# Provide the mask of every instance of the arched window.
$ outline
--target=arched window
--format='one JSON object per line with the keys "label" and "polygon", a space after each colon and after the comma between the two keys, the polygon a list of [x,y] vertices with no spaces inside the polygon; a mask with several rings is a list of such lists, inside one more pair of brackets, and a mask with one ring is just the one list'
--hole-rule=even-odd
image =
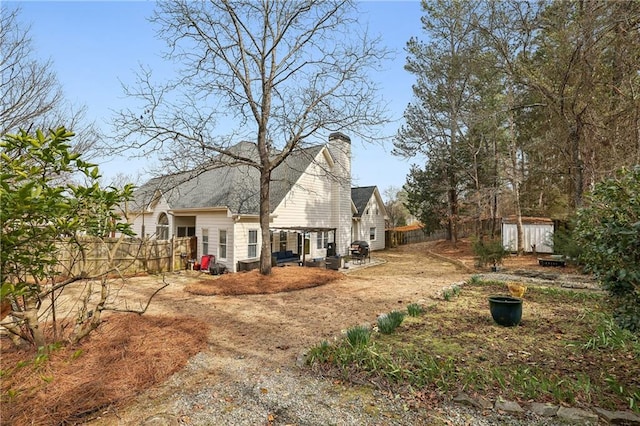
{"label": "arched window", "polygon": [[169,240],[169,221],[167,216],[165,213],[161,213],[158,217],[158,223],[156,229],[156,235],[157,239],[162,240]]}

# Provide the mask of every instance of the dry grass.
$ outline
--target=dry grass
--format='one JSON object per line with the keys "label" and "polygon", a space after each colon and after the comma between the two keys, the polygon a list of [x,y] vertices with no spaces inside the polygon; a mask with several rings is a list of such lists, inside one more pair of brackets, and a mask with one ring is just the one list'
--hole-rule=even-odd
{"label": "dry grass", "polygon": [[75,424],[110,406],[122,404],[144,390],[165,380],[175,372],[183,368],[189,358],[200,351],[206,344],[209,326],[203,322],[190,318],[139,316],[132,314],[117,314],[109,317],[91,337],[79,345],[54,348],[47,354],[29,350],[19,351],[10,346],[8,339],[2,338],[2,357],[0,362],[2,375],[2,424],[28,425]]}
{"label": "dry grass", "polygon": [[292,266],[274,267],[270,276],[262,276],[258,270],[240,273],[228,274],[217,277],[206,276],[192,284],[185,287],[185,291],[198,295],[228,295],[269,294],[299,290],[324,285],[330,282],[344,278],[344,275],[337,271],[318,268]]}
{"label": "dry grass", "polygon": [[515,327],[502,327],[493,322],[486,300],[492,295],[505,294],[507,287],[501,281],[486,281],[466,284],[458,296],[452,297],[450,301],[429,305],[421,316],[408,318],[393,334],[373,334],[370,350],[355,349],[342,341],[332,345],[318,345],[310,351],[313,367],[325,375],[339,379],[347,378],[355,383],[374,383],[392,394],[411,396],[407,389],[420,389],[415,395],[430,394],[452,398],[460,392],[482,396],[488,400],[507,399],[525,404],[533,401],[572,406],[588,409],[597,406],[611,410],[628,410],[631,404],[637,412],[640,399],[640,346],[635,339],[609,326],[606,296],[597,292],[585,292],[539,286],[531,286],[525,296],[521,324]]}

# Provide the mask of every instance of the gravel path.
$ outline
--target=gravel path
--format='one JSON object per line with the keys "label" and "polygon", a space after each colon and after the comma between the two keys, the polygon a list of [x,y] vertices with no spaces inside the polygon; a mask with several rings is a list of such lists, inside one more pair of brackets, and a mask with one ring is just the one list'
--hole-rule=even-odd
{"label": "gravel path", "polygon": [[602,291],[600,285],[590,276],[585,275],[565,274],[554,272],[549,272],[530,270],[522,270],[515,269],[511,270],[504,270],[496,272],[475,275],[478,277],[485,280],[510,281],[516,281],[528,284],[544,286],[552,286],[582,290]]}
{"label": "gravel path", "polygon": [[[215,363],[210,354],[201,354],[192,359],[185,371],[171,379],[161,393],[153,393],[142,398],[137,405],[137,410],[148,411],[159,410],[157,401],[166,401],[160,405],[162,410],[140,422],[121,418],[117,424],[139,424],[147,426],[174,425],[369,425],[476,425],[480,426],[501,425],[555,425],[551,419],[540,419],[529,413],[519,418],[492,411],[482,411],[455,404],[445,404],[427,408],[410,408],[400,397],[376,391],[372,387],[345,385],[339,382],[311,376],[307,371],[291,366],[267,371],[242,358],[228,363],[227,368],[230,373],[222,380],[206,381],[195,386],[188,379],[189,374],[197,375]],[[114,424],[114,416],[106,417],[104,424]]]}

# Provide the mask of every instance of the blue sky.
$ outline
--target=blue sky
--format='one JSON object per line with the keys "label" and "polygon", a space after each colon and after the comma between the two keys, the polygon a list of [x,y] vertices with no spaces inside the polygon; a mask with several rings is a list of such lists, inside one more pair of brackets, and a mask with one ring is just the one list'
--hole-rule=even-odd
{"label": "blue sky", "polygon": [[[20,19],[25,25],[32,25],[30,33],[36,54],[40,57],[53,60],[56,73],[67,98],[76,105],[87,105],[89,118],[96,121],[107,132],[113,113],[129,104],[122,91],[121,82],[133,84],[139,64],[149,65],[157,78],[162,79],[162,74],[171,72],[171,64],[163,62],[160,57],[165,45],[155,38],[154,27],[146,19],[152,14],[154,3],[149,1],[110,1],[42,2],[23,1],[4,3],[10,7],[17,5],[21,8]],[[361,3],[362,21],[368,23],[371,32],[382,36],[384,45],[396,52],[396,58],[387,64],[387,70],[376,76],[395,123],[385,129],[385,134],[394,135],[402,123],[402,114],[411,97],[412,76],[403,70],[405,59],[404,46],[411,36],[422,36],[420,22],[421,10],[419,1],[368,1]],[[377,185],[382,192],[390,186],[401,187],[412,163],[423,163],[421,158],[406,160],[391,155],[392,143],[391,138],[384,146],[366,145],[353,140],[353,186]],[[134,177],[145,172],[145,161],[119,159],[99,163],[106,181],[120,172]]]}

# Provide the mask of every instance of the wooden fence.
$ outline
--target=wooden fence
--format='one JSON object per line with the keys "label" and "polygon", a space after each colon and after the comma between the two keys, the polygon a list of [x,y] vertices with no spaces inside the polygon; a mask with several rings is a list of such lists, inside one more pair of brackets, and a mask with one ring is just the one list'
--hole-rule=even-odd
{"label": "wooden fence", "polygon": [[140,273],[153,273],[173,271],[177,269],[184,269],[193,243],[191,237],[174,238],[170,240],[140,239],[132,238],[120,239],[116,238],[100,239],[84,237],[75,242],[70,242],[59,246],[58,252],[59,266],[59,272],[66,276],[76,276],[83,273],[89,276],[99,276],[107,273],[111,274],[134,275]]}
{"label": "wooden fence", "polygon": [[[385,247],[388,248],[396,247],[400,245],[419,243],[420,242],[433,241],[447,238],[447,233],[446,229],[440,229],[428,234],[424,232],[420,225],[411,225],[387,230],[385,232]],[[457,223],[457,230],[458,238],[463,238],[478,234],[479,232],[488,233],[491,231],[493,225],[491,220],[487,219],[479,222],[473,221],[466,221]],[[501,225],[501,218],[497,218],[496,221],[498,225],[494,228],[498,235],[500,234]]]}
{"label": "wooden fence", "polygon": [[433,241],[446,238],[446,230],[439,230],[430,234],[425,233],[420,226],[420,228],[410,229],[401,229],[385,230],[385,247],[387,248],[396,247],[400,245],[411,244],[428,241]]}

